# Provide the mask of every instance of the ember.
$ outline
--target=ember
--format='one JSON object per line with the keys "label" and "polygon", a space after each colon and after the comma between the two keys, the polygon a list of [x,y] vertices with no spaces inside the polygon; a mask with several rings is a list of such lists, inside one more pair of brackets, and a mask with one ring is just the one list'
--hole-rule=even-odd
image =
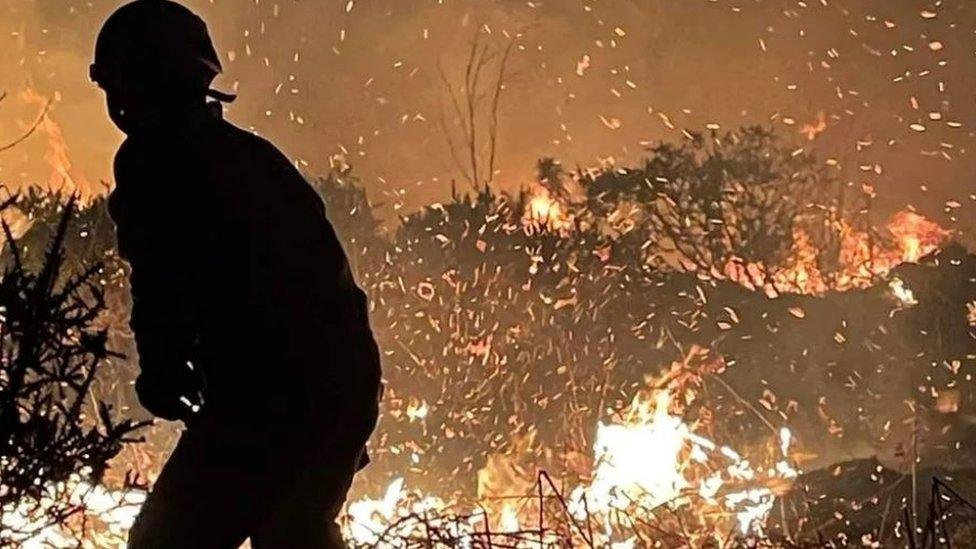
{"label": "ember", "polygon": [[[777,451],[764,453],[751,460],[727,446],[723,446],[698,433],[701,422],[688,422],[681,416],[698,397],[691,386],[701,381],[696,376],[716,372],[716,366],[707,360],[700,366],[691,367],[704,351],[696,349],[649,390],[635,397],[627,408],[613,413],[611,420],[597,423],[590,469],[577,486],[564,486],[564,520],[587,525],[588,539],[582,529],[567,532],[568,539],[604,546],[631,546],[681,517],[694,545],[729,541],[729,530],[737,530],[741,536],[761,536],[777,493],[784,493],[798,475],[791,456],[792,432],[783,426],[768,443]],[[406,492],[402,477],[391,484],[381,499],[363,499],[350,503],[346,531],[349,537],[364,545],[399,546],[397,540],[422,538],[430,524],[417,518],[449,508],[465,520],[449,524],[450,535],[467,545],[484,536],[517,539],[527,532],[540,531],[539,516],[547,517],[546,502],[533,500],[532,491],[504,494],[499,507],[490,499],[479,501],[469,508],[420,492]],[[481,471],[488,475],[506,475],[503,465]],[[560,545],[561,534],[553,530],[551,544]],[[502,484],[509,487],[517,483],[507,478]],[[599,525],[597,533],[590,532],[590,525]]]}
{"label": "ember", "polygon": [[[386,390],[368,467],[358,476],[339,521],[349,541],[361,548],[614,548],[917,546],[971,543],[976,493],[976,258],[967,208],[976,204],[971,103],[976,2],[771,2],[406,2],[399,0],[246,3],[179,0],[209,21],[225,73],[213,87],[240,94],[224,117],[279,144],[317,191],[369,302],[370,321],[382,354]],[[129,266],[120,260],[104,197],[120,136],[103,121],[105,107],[85,78],[95,25],[120,1],[0,1],[0,66],[11,76],[0,94],[0,180],[5,190],[25,190],[2,211],[6,263],[40,266],[69,196],[81,193],[57,277],[89,272],[106,295],[97,323],[114,353],[83,393],[124,418],[145,418],[132,390],[137,354],[130,328]],[[51,482],[25,482],[27,497],[0,507],[0,546],[122,548],[132,521],[181,429],[162,422],[140,431],[147,441],[105,446],[105,471],[85,468]],[[161,184],[158,201],[175,213],[203,195],[176,196]],[[82,427],[92,429],[102,410],[93,401],[74,409]],[[10,308],[0,307],[0,336],[16,338]],[[0,357],[0,400],[8,388],[7,356]],[[0,471],[21,450],[0,444]],[[60,386],[59,378],[44,402],[62,408]],[[74,342],[74,330],[52,340]]]}
{"label": "ember", "polygon": [[[668,520],[677,512],[688,509],[700,524],[694,525],[695,545],[715,541],[725,543],[731,520],[742,535],[761,534],[776,496],[770,487],[780,481],[790,482],[799,474],[790,463],[791,432],[785,426],[778,434],[780,456],[773,466],[755,468],[735,451],[698,435],[680,417],[671,415],[672,395],[664,390],[655,392],[648,400],[636,399],[618,421],[598,424],[594,445],[593,470],[590,481],[569,491],[566,512],[579,523],[600,525],[599,535],[587,541],[600,546],[629,547],[653,532],[641,532],[640,524]],[[362,499],[349,503],[346,534],[359,544],[399,547],[398,540],[422,538],[429,523],[409,519],[445,509],[445,501],[434,496],[406,492],[401,478],[392,482],[381,499]],[[485,509],[458,513],[471,518],[450,527],[451,535],[467,546],[481,536],[515,537],[524,532],[523,527],[536,521],[539,506],[520,506],[505,500],[498,517],[484,516]],[[528,500],[532,494],[512,494],[510,498]],[[494,529],[483,529],[483,521],[495,521]],[[526,540],[525,547],[538,543]],[[551,542],[557,544],[558,535]]]}

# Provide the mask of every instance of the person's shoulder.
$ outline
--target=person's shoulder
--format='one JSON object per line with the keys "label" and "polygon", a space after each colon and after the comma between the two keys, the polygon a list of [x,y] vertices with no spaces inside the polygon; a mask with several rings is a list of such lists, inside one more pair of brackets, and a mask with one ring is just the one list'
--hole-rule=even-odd
{"label": "person's shoulder", "polygon": [[272,159],[276,161],[287,160],[283,153],[268,140],[252,131],[246,130],[226,121],[220,121],[218,134],[220,142],[229,148],[229,152],[233,153],[237,161],[246,163],[260,160],[265,161]]}
{"label": "person's shoulder", "polygon": [[222,122],[217,148],[224,149],[220,153],[223,157],[220,163],[230,166],[237,177],[232,179],[236,192],[246,194],[247,189],[253,191],[266,200],[278,200],[293,204],[309,200],[317,207],[321,205],[321,201],[297,166],[276,146],[269,140],[253,132],[242,129],[228,122]]}

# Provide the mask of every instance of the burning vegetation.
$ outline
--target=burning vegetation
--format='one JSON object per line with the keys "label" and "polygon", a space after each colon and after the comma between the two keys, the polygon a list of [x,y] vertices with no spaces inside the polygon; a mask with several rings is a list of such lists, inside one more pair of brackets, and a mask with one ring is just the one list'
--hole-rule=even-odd
{"label": "burning vegetation", "polygon": [[[932,476],[951,487],[973,476],[973,337],[976,260],[941,227],[916,212],[900,212],[879,224],[871,211],[869,197],[842,186],[810,153],[788,146],[767,128],[748,128],[726,134],[692,135],[682,143],[655,145],[639,167],[566,171],[553,159],[539,161],[539,177],[516,196],[485,188],[404,217],[392,232],[376,219],[364,191],[343,161],[327,178],[314,180],[371,301],[374,328],[384,353],[387,393],[381,426],[370,446],[375,461],[354,492],[345,512],[345,532],[356,545],[382,547],[669,547],[788,546],[902,543],[918,529],[960,539],[959,494],[947,495],[939,512],[926,512]],[[101,484],[98,468],[72,471],[85,492],[67,500],[92,521],[87,546],[119,545],[141,499],[132,474],[152,478],[174,433],[157,425],[146,444],[128,446]],[[100,260],[111,346],[130,357],[135,354],[125,329],[125,265],[117,261],[101,198],[79,211],[65,236],[67,269],[80,272]],[[58,217],[60,197],[34,194],[16,203],[31,225],[16,242],[26,253],[43,248]],[[92,389],[103,398],[129,404],[132,367],[120,358]],[[3,525],[8,528],[19,507],[6,504]],[[61,544],[54,527],[47,540]]]}
{"label": "burning vegetation", "polygon": [[[149,423],[118,419],[110,404],[91,395],[99,371],[109,358],[107,327],[97,325],[104,306],[102,290],[96,279],[101,268],[97,263],[74,273],[63,273],[65,239],[74,210],[74,202],[62,203],[50,240],[34,270],[26,265],[25,250],[16,242],[11,242],[12,231],[6,222],[0,222],[7,238],[6,267],[0,280],[0,365],[0,473],[0,546],[41,546],[45,544],[70,545],[83,539],[96,540],[87,527],[86,505],[100,511],[111,521],[113,508],[129,498],[125,493],[132,487],[128,481],[117,496],[100,485],[111,460],[120,452],[124,443],[137,442],[132,434]],[[15,198],[0,205],[0,212],[13,206]]]}

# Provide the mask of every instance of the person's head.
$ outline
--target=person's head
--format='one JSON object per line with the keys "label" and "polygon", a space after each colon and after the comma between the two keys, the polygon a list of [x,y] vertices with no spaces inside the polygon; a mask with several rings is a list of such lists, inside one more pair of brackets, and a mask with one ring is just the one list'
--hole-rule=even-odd
{"label": "person's head", "polygon": [[211,90],[210,85],[222,68],[204,21],[180,4],[167,0],[135,0],[119,9],[108,18],[97,38],[93,63],[90,68],[90,78],[106,92],[109,114],[114,123],[125,133],[133,133],[175,120],[185,113],[197,112],[205,107],[208,96],[224,101],[233,100],[232,96]]}

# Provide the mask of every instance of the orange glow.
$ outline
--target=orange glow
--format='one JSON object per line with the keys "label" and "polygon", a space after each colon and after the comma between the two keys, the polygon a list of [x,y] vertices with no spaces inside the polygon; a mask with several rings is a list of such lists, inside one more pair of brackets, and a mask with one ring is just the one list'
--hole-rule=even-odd
{"label": "orange glow", "polygon": [[877,235],[856,229],[844,221],[838,222],[835,232],[839,241],[838,266],[827,273],[821,266],[820,251],[807,231],[801,229],[794,230],[791,254],[782,265],[770,267],[757,263],[743,263],[731,260],[725,267],[724,273],[728,278],[753,289],[763,288],[770,294],[785,293],[816,295],[828,292],[868,288],[902,263],[915,263],[938,249],[952,233],[934,222],[915,212],[902,211],[891,216],[884,230]]}
{"label": "orange glow", "polygon": [[[799,475],[792,458],[793,433],[783,426],[754,459],[732,448],[715,442],[705,436],[706,426],[684,418],[696,398],[695,380],[719,367],[698,347],[648,390],[640,392],[628,407],[599,422],[583,480],[567,487],[568,513],[581,524],[591,521],[600,527],[594,532],[597,547],[633,547],[635,522],[669,521],[678,511],[695,523],[692,532],[695,546],[727,542],[733,531],[745,536],[762,532],[776,496]],[[393,532],[389,539],[414,536],[423,539],[423,525],[406,519],[424,509],[438,508],[469,520],[451,526],[465,547],[479,535],[484,536],[487,529],[501,537],[537,527],[540,511],[530,473],[525,471],[518,456],[528,450],[525,441],[514,440],[512,456],[489,456],[488,465],[478,472],[479,500],[471,505],[448,504],[439,497],[405,489],[402,479],[394,479],[379,499],[365,498],[349,503],[345,533],[360,545],[377,543],[381,532]],[[531,546],[517,543],[513,547]]]}
{"label": "orange glow", "polygon": [[909,211],[902,211],[895,214],[890,218],[887,228],[897,242],[903,262],[915,262],[936,250],[946,240],[950,232],[922,215]]}
{"label": "orange glow", "polygon": [[549,190],[540,185],[533,185],[532,197],[528,200],[523,217],[523,225],[527,228],[543,228],[551,230],[564,230],[572,227],[572,215],[567,211],[567,207],[557,197],[553,197]]}
{"label": "orange glow", "polygon": [[50,189],[62,191],[66,194],[78,193],[84,199],[90,197],[92,189],[83,175],[73,169],[70,153],[61,125],[54,119],[51,112],[61,100],[60,94],[56,93],[53,97],[46,97],[28,86],[18,95],[25,104],[37,106],[40,114],[38,128],[47,138],[47,150],[43,156],[52,169],[47,185]]}

